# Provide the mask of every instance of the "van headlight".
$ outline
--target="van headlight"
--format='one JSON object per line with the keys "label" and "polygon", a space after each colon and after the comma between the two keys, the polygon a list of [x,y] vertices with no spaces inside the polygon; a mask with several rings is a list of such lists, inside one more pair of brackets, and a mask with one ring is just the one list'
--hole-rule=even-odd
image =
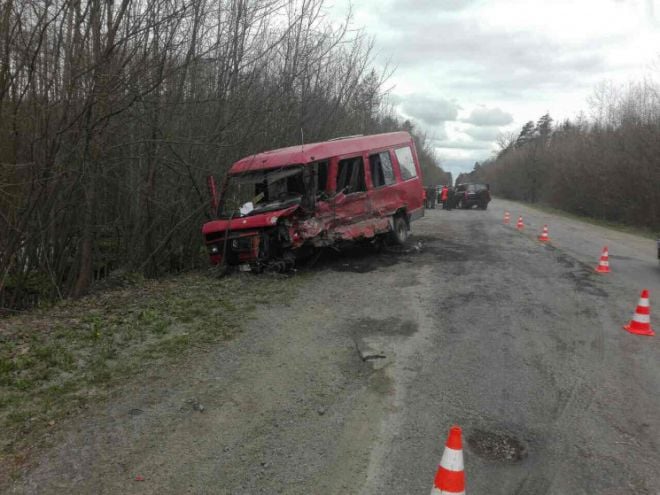
{"label": "van headlight", "polygon": [[211,255],[214,255],[219,253],[219,247],[216,245],[212,245],[209,247],[209,251]]}

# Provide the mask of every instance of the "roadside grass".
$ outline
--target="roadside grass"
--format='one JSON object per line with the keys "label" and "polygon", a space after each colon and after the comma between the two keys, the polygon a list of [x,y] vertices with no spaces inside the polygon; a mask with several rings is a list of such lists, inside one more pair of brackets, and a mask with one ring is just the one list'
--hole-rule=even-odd
{"label": "roadside grass", "polygon": [[509,200],[504,198],[498,198],[507,201],[521,204],[529,208],[545,213],[556,215],[597,226],[615,230],[620,232],[652,239],[656,239],[660,238],[660,233],[653,230],[641,227],[627,225],[611,221],[584,216],[538,203],[533,204],[520,201]]}
{"label": "roadside grass", "polygon": [[293,297],[304,275],[293,278],[240,274],[219,279],[198,272],[162,280],[141,282],[138,286],[96,294],[76,301],[64,301],[49,308],[0,320],[0,460],[0,479],[25,459],[27,450],[47,444],[49,433],[59,421],[75,415],[95,402],[107,398],[116,386],[151,367],[173,364],[187,355],[234,337],[243,327],[260,305],[285,304]]}

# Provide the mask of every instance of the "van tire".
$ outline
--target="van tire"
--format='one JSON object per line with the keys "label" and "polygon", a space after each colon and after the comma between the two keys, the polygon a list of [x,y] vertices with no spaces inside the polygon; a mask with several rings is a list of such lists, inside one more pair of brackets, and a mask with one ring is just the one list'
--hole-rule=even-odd
{"label": "van tire", "polygon": [[408,225],[406,220],[403,214],[398,214],[393,217],[393,229],[390,236],[393,242],[399,245],[405,245],[408,238]]}

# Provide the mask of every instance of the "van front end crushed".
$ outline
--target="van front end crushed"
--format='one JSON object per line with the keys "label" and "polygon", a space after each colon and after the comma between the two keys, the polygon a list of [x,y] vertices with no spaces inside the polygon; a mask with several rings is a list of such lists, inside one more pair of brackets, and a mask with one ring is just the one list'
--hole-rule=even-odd
{"label": "van front end crushed", "polygon": [[224,182],[221,196],[216,193],[213,181],[209,181],[213,210],[218,219],[206,223],[202,230],[212,264],[258,271],[274,269],[285,270],[294,267],[296,260],[311,259],[324,247],[340,248],[345,244],[353,242],[385,242],[395,232],[399,233],[395,242],[405,243],[411,222],[424,215],[424,193],[421,171],[413,139],[408,133],[400,132],[366,136],[357,136],[307,145],[274,150],[247,157],[233,164]]}
{"label": "van front end crushed", "polygon": [[224,263],[231,265],[237,265],[255,262],[259,257],[259,253],[261,241],[260,231],[231,231],[229,232],[216,232],[208,234],[205,237],[210,260],[213,265],[217,265]]}
{"label": "van front end crushed", "polygon": [[212,265],[224,264],[228,266],[258,272],[271,269],[278,271],[284,271],[293,267],[297,253],[307,240],[321,233],[323,228],[312,222],[300,222],[291,214],[298,208],[291,208],[263,214],[208,222],[203,226],[202,231]]}

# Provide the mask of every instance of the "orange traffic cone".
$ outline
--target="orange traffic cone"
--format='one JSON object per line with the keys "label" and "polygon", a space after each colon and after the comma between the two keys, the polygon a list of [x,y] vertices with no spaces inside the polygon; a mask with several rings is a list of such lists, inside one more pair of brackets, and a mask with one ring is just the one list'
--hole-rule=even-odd
{"label": "orange traffic cone", "polygon": [[610,273],[609,262],[609,255],[607,246],[605,246],[602,251],[598,266],[596,267],[595,271],[599,273]]}
{"label": "orange traffic cone", "polygon": [[623,326],[624,329],[633,334],[649,336],[654,336],[655,334],[650,324],[650,314],[649,291],[645,288],[641,294],[637,307],[629,324]]}
{"label": "orange traffic cone", "polygon": [[431,495],[437,495],[452,494],[456,495],[465,494],[465,480],[461,433],[461,429],[457,426],[453,426],[450,430],[443,455],[437,470]]}
{"label": "orange traffic cone", "polygon": [[510,222],[510,214],[507,210],[506,212],[505,210],[503,223],[505,224],[509,224]]}
{"label": "orange traffic cone", "polygon": [[524,225],[522,216],[519,216],[516,226],[516,227],[518,230],[522,230],[524,229]]}
{"label": "orange traffic cone", "polygon": [[550,240],[548,232],[548,228],[547,225],[543,225],[543,230],[541,234],[538,239],[539,241],[544,242],[549,242]]}

